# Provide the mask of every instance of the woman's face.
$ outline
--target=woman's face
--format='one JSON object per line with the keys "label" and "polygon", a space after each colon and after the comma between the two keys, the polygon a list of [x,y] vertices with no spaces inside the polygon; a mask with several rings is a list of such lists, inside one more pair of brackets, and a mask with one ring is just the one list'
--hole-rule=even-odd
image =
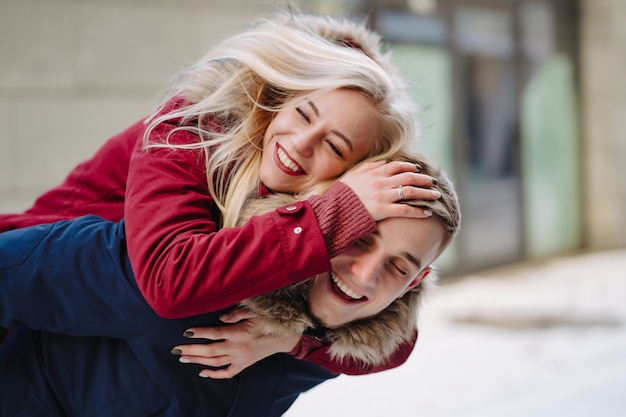
{"label": "woman's face", "polygon": [[281,192],[300,192],[315,184],[338,177],[353,165],[364,159],[377,139],[378,133],[378,119],[374,105],[360,93],[346,89],[338,89],[313,97],[299,97],[288,102],[286,107],[277,114],[266,130],[263,141],[263,152],[260,169],[260,179],[268,189]]}

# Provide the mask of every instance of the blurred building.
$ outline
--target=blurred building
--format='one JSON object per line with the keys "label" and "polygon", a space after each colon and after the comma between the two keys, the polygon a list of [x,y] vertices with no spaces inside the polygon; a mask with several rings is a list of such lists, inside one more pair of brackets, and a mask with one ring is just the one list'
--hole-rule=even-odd
{"label": "blurred building", "polygon": [[[421,106],[422,138],[415,148],[439,160],[455,180],[461,197],[464,220],[460,238],[442,261],[444,271],[463,272],[526,259],[546,257],[582,249],[626,247],[626,77],[621,76],[626,62],[626,2],[615,0],[304,0],[289,2],[305,10],[364,18],[384,36],[400,69],[412,82],[412,92]],[[238,0],[190,0],[168,1],[112,0],[105,2],[66,0],[0,0],[0,212],[26,209],[36,195],[59,182],[71,167],[88,156],[107,138],[151,110],[160,87],[176,72],[194,62],[215,42],[244,28],[250,18],[287,4]]]}

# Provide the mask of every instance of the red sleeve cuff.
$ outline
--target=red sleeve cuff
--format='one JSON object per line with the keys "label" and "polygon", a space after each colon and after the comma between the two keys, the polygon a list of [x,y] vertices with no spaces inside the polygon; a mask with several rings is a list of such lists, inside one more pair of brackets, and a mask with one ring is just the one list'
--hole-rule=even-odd
{"label": "red sleeve cuff", "polygon": [[330,258],[338,255],[358,239],[376,230],[376,224],[358,197],[349,186],[341,182],[335,182],[323,196],[312,196],[309,200],[314,211],[326,245]]}

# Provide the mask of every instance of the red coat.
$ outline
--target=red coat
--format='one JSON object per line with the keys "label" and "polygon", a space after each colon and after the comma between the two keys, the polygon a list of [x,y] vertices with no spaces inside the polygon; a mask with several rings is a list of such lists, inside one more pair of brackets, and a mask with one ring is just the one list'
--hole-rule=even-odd
{"label": "red coat", "polygon": [[[337,183],[324,195],[296,204],[295,209],[285,208],[252,219],[241,227],[217,229],[215,218],[218,209],[208,191],[203,151],[160,149],[143,150],[141,146],[146,124],[142,120],[107,141],[91,159],[77,166],[62,184],[38,198],[32,208],[22,214],[0,215],[0,231],[92,214],[115,221],[125,217],[129,256],[139,287],[147,301],[159,315],[170,319],[201,314],[231,306],[244,299],[279,288],[329,270],[330,258],[361,237],[375,230],[375,224],[357,196],[344,183]],[[301,358],[311,360],[336,373],[359,374],[373,372],[398,366],[406,360],[414,344],[402,345],[389,363],[375,369],[365,369],[357,363],[335,363],[325,354],[328,347],[305,335],[292,353]],[[191,132],[179,131],[170,136],[170,142],[179,144],[197,142],[197,138]],[[161,123],[150,136],[163,139],[177,124]],[[180,103],[172,102],[163,111],[167,112]]]}

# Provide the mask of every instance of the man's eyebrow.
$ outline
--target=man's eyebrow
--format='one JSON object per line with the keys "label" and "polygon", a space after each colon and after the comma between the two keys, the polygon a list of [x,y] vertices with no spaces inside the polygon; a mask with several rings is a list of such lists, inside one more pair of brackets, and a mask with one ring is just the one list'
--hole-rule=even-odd
{"label": "man's eyebrow", "polygon": [[[413,256],[411,253],[405,251],[400,254],[400,256],[406,258],[408,261],[416,266],[418,270],[421,270],[421,261]],[[382,237],[379,231],[377,230],[371,233],[375,236],[380,239]]]}
{"label": "man's eyebrow", "polygon": [[[353,152],[353,147],[352,142],[349,140],[350,139],[340,132],[334,129],[330,131],[339,137],[339,138],[343,140],[348,148],[349,148],[350,152]],[[319,110],[311,100],[307,100],[307,102],[311,108],[314,113],[319,117]]]}
{"label": "man's eyebrow", "polygon": [[418,270],[421,270],[421,261],[413,256],[413,255],[407,252],[403,252],[402,254],[408,261],[412,263],[416,266]]}

